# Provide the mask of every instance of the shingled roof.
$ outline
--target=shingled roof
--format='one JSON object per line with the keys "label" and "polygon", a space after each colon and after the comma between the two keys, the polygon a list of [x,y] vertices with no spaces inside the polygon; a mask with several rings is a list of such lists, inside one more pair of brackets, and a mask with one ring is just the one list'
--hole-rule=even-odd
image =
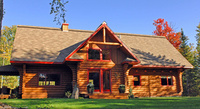
{"label": "shingled roof", "polygon": [[[81,30],[69,29],[69,32],[64,32],[59,28],[38,27],[34,26],[25,26],[19,25],[17,28],[12,55],[11,57],[11,61],[26,61],[49,62],[63,62],[67,56],[71,53],[89,37],[95,31]],[[192,68],[193,66],[174,48],[165,37],[161,36],[145,35],[132,34],[122,33],[115,33],[118,37],[120,34],[120,39],[135,56],[141,61],[140,65],[147,65],[170,66],[184,66],[184,68]],[[73,58],[77,58],[81,59],[82,58],[74,54]]]}

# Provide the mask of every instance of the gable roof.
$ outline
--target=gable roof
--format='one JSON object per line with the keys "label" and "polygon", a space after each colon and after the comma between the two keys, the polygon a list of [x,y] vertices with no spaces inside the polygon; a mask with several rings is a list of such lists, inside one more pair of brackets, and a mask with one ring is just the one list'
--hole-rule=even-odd
{"label": "gable roof", "polygon": [[106,22],[104,22],[95,30],[97,31],[94,31],[92,35],[89,37],[79,46],[67,57],[66,56],[65,61],[69,59],[70,57],[71,59],[71,55],[72,57],[74,53],[75,53],[82,47],[91,39],[101,30],[104,28],[108,30],[108,32],[112,33],[111,34],[118,42],[119,43],[121,44],[121,48],[122,46],[132,57],[133,59],[134,57],[134,61],[131,61],[138,64],[139,62],[140,64],[140,60],[126,47],[122,42],[113,32],[107,25]]}
{"label": "gable roof", "polygon": [[[94,32],[95,31],[81,30],[69,29],[69,32],[64,32],[59,28],[38,27],[34,26],[25,26],[19,25],[17,28],[11,59],[11,63],[22,62],[37,62],[35,63],[45,62],[50,64],[55,63],[62,64],[66,57],[73,59],[81,59],[81,57],[76,54],[72,55],[73,52],[91,37]],[[123,45],[125,47],[140,61],[140,65],[145,65],[168,66],[184,66],[184,68],[192,68],[193,66],[174,48],[165,37],[160,36],[146,35],[131,34],[123,33],[113,33],[115,37],[121,35],[118,39]],[[97,31],[100,28],[98,27]],[[71,58],[70,56],[71,53]]]}
{"label": "gable roof", "polygon": [[147,65],[164,66],[182,66],[185,68],[193,68],[193,67],[181,54],[164,36],[145,35],[131,34],[117,33],[119,36],[119,34],[121,35],[121,39],[134,54],[141,62],[139,65]]}
{"label": "gable roof", "polygon": [[39,27],[33,26],[24,26],[18,25],[17,28],[16,36],[14,42],[13,49],[11,57],[11,63],[15,61],[37,62],[45,62],[58,63],[62,63],[67,56],[75,49],[87,39],[93,32],[94,31],[89,31],[75,30],[71,29],[67,32],[60,31],[62,30],[58,28],[55,28]]}

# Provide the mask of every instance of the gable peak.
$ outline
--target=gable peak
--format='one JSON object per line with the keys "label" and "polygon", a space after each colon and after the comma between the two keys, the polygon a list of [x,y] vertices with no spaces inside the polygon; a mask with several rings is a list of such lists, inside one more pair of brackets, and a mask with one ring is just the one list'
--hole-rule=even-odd
{"label": "gable peak", "polygon": [[104,20],[102,23],[103,24],[107,24]]}

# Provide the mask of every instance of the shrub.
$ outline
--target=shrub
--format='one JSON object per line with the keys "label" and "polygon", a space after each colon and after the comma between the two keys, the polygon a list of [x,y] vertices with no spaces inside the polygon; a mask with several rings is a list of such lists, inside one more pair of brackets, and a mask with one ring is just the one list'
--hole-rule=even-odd
{"label": "shrub", "polygon": [[69,91],[67,91],[66,93],[65,91],[65,95],[67,98],[71,98],[69,97],[73,94]]}
{"label": "shrub", "polygon": [[129,91],[129,96],[128,94],[129,99],[133,99],[134,97],[133,93],[132,92],[132,88],[130,86]]}

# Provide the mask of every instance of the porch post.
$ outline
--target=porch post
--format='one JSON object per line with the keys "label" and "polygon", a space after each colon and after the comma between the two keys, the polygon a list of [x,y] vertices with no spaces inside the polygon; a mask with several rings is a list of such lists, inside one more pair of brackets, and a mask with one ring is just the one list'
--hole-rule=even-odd
{"label": "porch post", "polygon": [[182,78],[183,71],[184,70],[180,69],[178,71],[178,79],[177,77],[179,84],[179,91],[178,92],[179,96],[181,96],[183,91]]}
{"label": "porch post", "polygon": [[128,64],[124,64],[123,67],[124,80],[125,86],[125,93],[128,93],[128,77],[127,79],[128,75],[128,71],[129,72],[128,68]]}
{"label": "porch post", "polygon": [[23,99],[23,95],[25,90],[25,86],[26,82],[25,84],[26,80],[26,64],[23,64],[23,71],[22,78],[23,76],[22,81],[22,97]]}

